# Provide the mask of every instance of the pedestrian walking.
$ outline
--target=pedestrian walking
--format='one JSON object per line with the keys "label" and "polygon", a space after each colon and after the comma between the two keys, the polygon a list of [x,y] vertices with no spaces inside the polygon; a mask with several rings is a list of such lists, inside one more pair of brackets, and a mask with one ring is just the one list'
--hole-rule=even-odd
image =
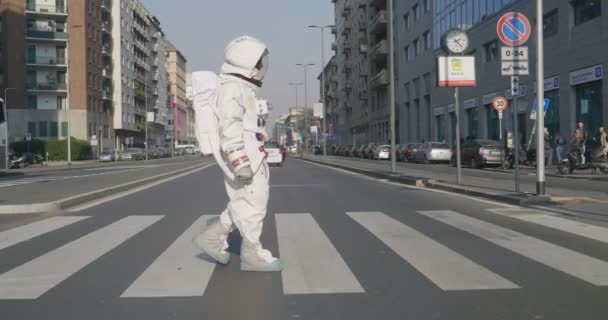
{"label": "pedestrian walking", "polygon": [[572,146],[576,148],[580,155],[581,163],[581,164],[585,164],[585,160],[586,144],[588,136],[586,131],[584,127],[584,123],[583,122],[579,122],[574,132],[571,140],[572,142]]}
{"label": "pedestrian walking", "polygon": [[559,131],[558,131],[555,136],[554,141],[554,146],[556,157],[558,163],[562,161],[563,155],[563,151],[566,144],[565,140]]}
{"label": "pedestrian walking", "polygon": [[605,131],[603,127],[599,127],[598,130],[595,140],[599,147],[601,147],[604,155],[605,157],[608,153],[608,136]]}

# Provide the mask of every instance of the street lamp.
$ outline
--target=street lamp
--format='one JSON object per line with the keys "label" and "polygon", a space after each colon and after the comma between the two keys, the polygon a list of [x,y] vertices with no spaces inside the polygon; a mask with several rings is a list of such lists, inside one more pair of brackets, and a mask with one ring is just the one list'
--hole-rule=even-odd
{"label": "street lamp", "polygon": [[145,161],[149,160],[148,150],[148,74],[146,73],[145,81],[144,86],[144,90],[145,110],[145,114],[144,118],[145,122],[145,140],[144,144],[145,148]]}
{"label": "street lamp", "polygon": [[387,7],[388,5],[388,31],[389,53],[389,93],[390,119],[391,151],[391,172],[396,173],[396,133],[395,94],[395,81],[394,40],[394,0],[388,0]]}
{"label": "street lamp", "polygon": [[299,101],[298,100],[298,87],[304,84],[302,83],[292,83],[294,82],[287,84],[290,86],[294,86],[295,88],[296,95],[295,96],[296,101],[295,102],[295,106],[297,109]]}
{"label": "street lamp", "polygon": [[[66,39],[67,61],[67,72],[66,70],[67,75],[66,80],[67,78],[67,92],[66,96],[67,104],[67,159],[67,166],[71,165],[71,116],[70,93],[70,88],[71,82],[69,70],[70,70],[69,52],[70,48],[69,41],[70,43],[69,36],[69,31]],[[82,28],[82,25],[74,25],[69,28],[71,29]]]}
{"label": "street lamp", "polygon": [[6,141],[5,146],[5,168],[7,172],[9,168],[9,146],[8,123],[8,95],[7,95],[9,90],[16,90],[16,88],[5,88],[4,93],[4,99],[0,98],[0,100],[3,104],[3,110],[5,126],[4,129],[5,137]]}
{"label": "street lamp", "polygon": [[308,129],[309,131],[308,124],[308,119],[307,114],[306,112],[308,107],[307,92],[307,70],[309,66],[314,66],[314,64],[310,63],[306,64],[296,64],[296,66],[300,66],[303,67],[304,71],[304,86],[305,90],[304,97],[305,102],[304,109],[305,130],[306,137],[307,137],[306,141],[308,146],[309,141],[308,140]]}
{"label": "street lamp", "polygon": [[[335,27],[335,25],[321,26],[314,25],[310,25],[309,28],[319,29],[321,32],[321,73],[322,77],[321,81],[322,93],[323,117],[323,125],[322,123],[324,133],[327,131],[326,126],[326,116],[325,111],[326,109],[325,89],[325,74],[324,70],[325,66],[324,53],[324,30]],[[324,135],[323,144],[323,154],[325,158],[327,154],[326,151],[326,142],[328,136]]]}

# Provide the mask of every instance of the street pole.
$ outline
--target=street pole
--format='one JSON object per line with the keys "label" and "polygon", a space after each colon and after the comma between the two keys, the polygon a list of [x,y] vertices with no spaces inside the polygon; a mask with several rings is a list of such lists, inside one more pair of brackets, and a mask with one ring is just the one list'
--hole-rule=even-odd
{"label": "street pole", "polygon": [[325,27],[318,26],[309,26],[309,28],[315,28],[320,29],[321,33],[321,70],[322,103],[322,117],[323,151],[323,156],[326,157],[327,155],[327,146],[326,142],[327,140],[326,131],[327,133],[326,124],[326,116],[325,112],[326,104],[326,97],[325,86],[326,82],[325,73],[324,45],[324,33],[325,29],[335,27],[334,25],[324,26]]}
{"label": "street pole", "polygon": [[546,188],[545,179],[545,161],[544,136],[541,137],[541,131],[544,135],[544,45],[543,41],[544,37],[543,30],[543,0],[537,0],[537,15],[536,19],[537,35],[537,104],[537,114],[536,121],[538,134],[536,135],[537,139],[537,157],[536,161],[537,165],[537,177],[536,192],[539,197],[545,195]]}
{"label": "street pole", "polygon": [[515,188],[515,192],[520,192],[520,185],[519,181],[520,177],[519,166],[519,144],[520,142],[518,126],[518,117],[517,94],[513,98],[513,114],[514,140],[514,162]]}
{"label": "street pole", "polygon": [[395,109],[395,86],[394,53],[394,13],[393,15],[394,4],[394,0],[388,0],[388,27],[389,49],[389,97],[391,141],[391,172],[396,173],[396,131],[395,124],[396,120]]}
{"label": "street pole", "polygon": [[9,168],[9,148],[10,142],[8,132],[9,132],[8,127],[8,91],[11,90],[17,90],[14,88],[5,88],[4,92],[3,111],[5,124],[4,131],[6,141],[5,142],[5,168],[7,172]]}
{"label": "street pole", "polygon": [[307,110],[308,110],[307,89],[307,69],[309,66],[313,66],[315,64],[310,63],[308,64],[297,64],[297,66],[302,66],[304,69],[304,90],[305,90],[304,94],[304,98],[305,102],[304,109],[305,134],[306,138],[307,146],[308,148],[309,140],[309,136],[308,117]]}
{"label": "street pole", "polygon": [[145,122],[145,161],[149,160],[148,151],[148,118],[147,120],[148,114],[148,75],[146,74],[144,87],[145,105],[145,118],[144,116]]}
{"label": "street pole", "polygon": [[456,150],[457,172],[457,184],[462,184],[461,163],[461,147],[460,138],[461,140],[460,133],[460,105],[459,88],[457,85],[454,89],[455,108],[456,126]]}

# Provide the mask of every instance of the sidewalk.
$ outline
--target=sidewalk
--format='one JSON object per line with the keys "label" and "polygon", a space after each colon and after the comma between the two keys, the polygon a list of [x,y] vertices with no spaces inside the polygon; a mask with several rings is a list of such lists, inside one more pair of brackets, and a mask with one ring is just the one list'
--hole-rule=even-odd
{"label": "sidewalk", "polygon": [[[398,163],[396,173],[391,173],[391,165],[389,161],[376,161],[337,157],[328,157],[305,155],[305,160],[327,165],[375,177],[406,184],[437,189],[480,197],[516,205],[529,205],[542,204],[570,210],[584,209],[584,213],[608,215],[606,208],[608,204],[608,185],[602,182],[587,180],[573,180],[567,183],[575,185],[571,187],[564,187],[565,180],[556,177],[547,182],[547,197],[536,197],[534,193],[536,189],[535,176],[523,175],[520,184],[520,193],[515,192],[512,175],[482,170],[463,169],[463,177],[462,184],[458,185],[456,175],[439,166],[417,165]],[[594,184],[588,190],[582,184]]]}

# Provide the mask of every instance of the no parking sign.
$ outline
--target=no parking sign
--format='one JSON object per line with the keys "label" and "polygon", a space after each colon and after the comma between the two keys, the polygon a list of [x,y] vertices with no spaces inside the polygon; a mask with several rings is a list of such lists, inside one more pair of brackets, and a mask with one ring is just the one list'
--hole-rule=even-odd
{"label": "no parking sign", "polygon": [[497,24],[497,33],[499,38],[505,45],[513,47],[525,44],[528,40],[532,31],[530,22],[525,15],[517,12],[510,12],[503,15],[499,20]]}

